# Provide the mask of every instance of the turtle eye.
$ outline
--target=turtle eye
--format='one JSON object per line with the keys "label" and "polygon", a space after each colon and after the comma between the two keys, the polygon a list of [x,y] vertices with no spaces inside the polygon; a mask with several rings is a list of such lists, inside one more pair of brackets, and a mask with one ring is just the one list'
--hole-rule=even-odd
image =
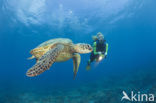
{"label": "turtle eye", "polygon": [[91,46],[87,45],[88,48]]}
{"label": "turtle eye", "polygon": [[92,50],[92,47],[89,45],[87,45],[88,49],[91,50]]}

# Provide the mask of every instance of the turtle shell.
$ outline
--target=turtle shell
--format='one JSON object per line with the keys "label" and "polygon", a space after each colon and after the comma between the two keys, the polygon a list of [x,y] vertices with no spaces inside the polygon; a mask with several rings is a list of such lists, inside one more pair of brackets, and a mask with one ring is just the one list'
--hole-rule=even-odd
{"label": "turtle shell", "polygon": [[48,51],[52,48],[54,48],[52,47],[56,45],[54,44],[60,44],[67,45],[72,44],[72,40],[65,38],[58,38],[56,39],[52,39],[44,42],[39,45],[35,48],[30,51],[31,54],[37,59],[38,59]]}

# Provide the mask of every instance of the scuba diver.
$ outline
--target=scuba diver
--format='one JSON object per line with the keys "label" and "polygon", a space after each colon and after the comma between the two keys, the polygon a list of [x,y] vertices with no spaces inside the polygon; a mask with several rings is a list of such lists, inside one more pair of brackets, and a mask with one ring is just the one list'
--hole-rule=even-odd
{"label": "scuba diver", "polygon": [[88,63],[86,69],[86,70],[90,70],[90,66],[91,62],[93,62],[95,60],[97,62],[101,61],[102,59],[106,58],[108,50],[108,42],[107,44],[105,39],[104,41],[104,37],[102,33],[100,32],[98,33],[97,34],[97,35],[92,37],[93,41],[94,39],[93,46],[93,50],[90,56],[90,60],[89,58]]}

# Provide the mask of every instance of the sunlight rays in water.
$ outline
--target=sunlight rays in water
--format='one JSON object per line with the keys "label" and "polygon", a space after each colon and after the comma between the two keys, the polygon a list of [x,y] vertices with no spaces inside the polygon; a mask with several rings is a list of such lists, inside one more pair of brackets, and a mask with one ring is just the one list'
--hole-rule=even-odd
{"label": "sunlight rays in water", "polygon": [[[13,14],[15,14],[14,20],[18,21],[22,23],[26,26],[36,25],[37,26],[47,25],[51,26],[52,29],[60,30],[69,29],[72,31],[85,31],[83,32],[88,33],[92,32],[98,28],[94,25],[99,25],[104,26],[104,25],[116,23],[118,21],[125,18],[127,14],[127,12],[125,15],[126,10],[128,10],[131,4],[138,5],[137,3],[132,3],[135,1],[125,0],[121,0],[117,2],[114,0],[106,0],[100,1],[102,0],[96,0],[91,2],[88,0],[82,0],[74,2],[70,0],[66,2],[62,1],[63,0],[58,1],[40,0],[14,0],[10,1],[6,0],[2,9],[12,11]],[[95,22],[95,18],[97,20],[94,24],[93,26],[90,22]],[[109,20],[110,16],[113,19]],[[47,7],[51,5],[53,7]],[[81,11],[79,10],[83,10],[83,12]],[[130,14],[133,15],[133,13]]]}

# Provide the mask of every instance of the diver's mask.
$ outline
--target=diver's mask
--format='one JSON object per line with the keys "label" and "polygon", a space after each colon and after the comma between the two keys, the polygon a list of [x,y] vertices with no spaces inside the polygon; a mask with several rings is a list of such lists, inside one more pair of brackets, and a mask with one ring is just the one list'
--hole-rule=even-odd
{"label": "diver's mask", "polygon": [[103,35],[100,35],[99,34],[98,39],[101,44],[104,40],[104,36]]}

